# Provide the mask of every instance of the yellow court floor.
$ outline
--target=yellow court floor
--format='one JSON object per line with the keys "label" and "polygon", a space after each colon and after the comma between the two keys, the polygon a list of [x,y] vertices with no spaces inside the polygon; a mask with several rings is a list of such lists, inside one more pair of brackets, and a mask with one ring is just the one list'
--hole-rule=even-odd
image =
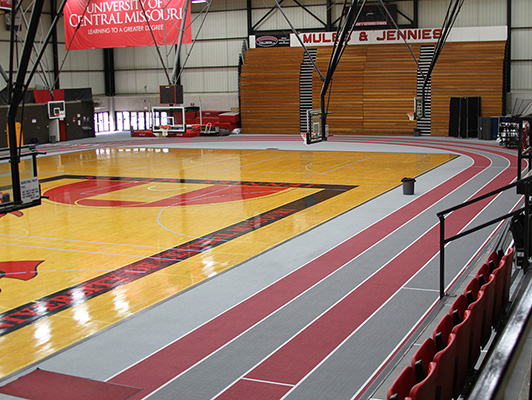
{"label": "yellow court floor", "polygon": [[40,206],[4,215],[0,219],[0,378],[77,342],[111,325],[271,248],[401,184],[402,177],[415,177],[450,160],[455,155],[441,154],[259,150],[225,150],[126,147],[97,149],[39,158],[38,167],[42,194],[47,197]]}

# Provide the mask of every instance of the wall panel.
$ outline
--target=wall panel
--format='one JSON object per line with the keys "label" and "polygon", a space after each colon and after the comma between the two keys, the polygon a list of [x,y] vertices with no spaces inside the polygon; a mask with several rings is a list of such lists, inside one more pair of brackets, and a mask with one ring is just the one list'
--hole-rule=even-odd
{"label": "wall panel", "polygon": [[234,93],[238,92],[234,88],[238,86],[238,72],[236,68],[218,68],[211,71],[207,74],[205,70],[201,69],[186,69],[182,76],[182,84],[188,93]]}
{"label": "wall panel", "polygon": [[[532,28],[529,30],[513,30],[511,38],[511,56],[512,60],[523,60],[525,59],[532,60]],[[532,27],[532,20],[530,23]]]}
{"label": "wall panel", "polygon": [[79,72],[68,72],[60,75],[61,87],[64,88],[86,88],[91,87],[93,92],[100,93],[104,92],[104,83],[100,72],[93,72],[81,71]]}
{"label": "wall panel", "polygon": [[[260,8],[252,10],[252,17],[253,25],[260,21],[263,17],[267,16],[255,29],[260,31],[269,30],[286,30],[287,32],[291,32],[290,26],[281,12],[276,7],[269,15],[270,8]],[[298,30],[305,29],[323,29],[324,25],[300,7],[288,7],[283,4],[282,7],[284,13],[288,18],[293,26]],[[323,21],[326,22],[326,8],[323,4],[315,6],[311,5],[307,5],[306,8]],[[270,2],[271,6],[275,6],[275,2]]]}
{"label": "wall panel", "polygon": [[181,54],[181,62],[184,63],[187,56],[187,51],[190,53],[185,67],[207,67],[225,67],[230,66],[237,67],[238,65],[240,51],[242,47],[242,39],[234,39],[236,40],[218,41],[209,41],[197,42],[191,52],[190,50],[190,46],[183,46]]}
{"label": "wall panel", "polygon": [[[511,87],[512,91],[521,91],[525,90],[532,91],[532,75],[530,71],[532,71],[532,61],[524,61],[520,62],[513,62],[511,70]],[[530,94],[524,97],[532,98]],[[524,96],[521,92],[520,97]]]}
{"label": "wall panel", "polygon": [[[226,10],[235,10],[246,9],[247,0],[216,0],[212,2],[211,11]],[[199,12],[204,6],[204,4],[192,4],[192,12]]]}
{"label": "wall panel", "polygon": [[[242,21],[246,21],[247,13],[244,9],[239,11],[227,12],[210,12],[207,17],[198,37],[199,40],[208,39],[229,39],[237,37],[247,37],[247,24]],[[200,16],[195,24],[196,26],[200,24],[203,16]],[[193,37],[195,37],[197,31],[195,28],[193,32]]]}
{"label": "wall panel", "polygon": [[[506,25],[506,0],[466,0],[463,4],[454,26],[459,27],[486,26],[501,26]],[[438,27],[442,26],[449,4],[449,0],[419,0],[419,23],[420,27]]]}
{"label": "wall panel", "polygon": [[531,18],[532,14],[532,2],[529,0],[512,0],[512,14],[511,18],[513,27],[532,27],[532,22]]}
{"label": "wall panel", "polygon": [[144,93],[145,95],[153,93],[158,93],[159,85],[166,84],[169,82],[161,69],[157,70],[141,70],[117,71],[115,74],[115,82],[117,93],[124,94],[135,94]]}

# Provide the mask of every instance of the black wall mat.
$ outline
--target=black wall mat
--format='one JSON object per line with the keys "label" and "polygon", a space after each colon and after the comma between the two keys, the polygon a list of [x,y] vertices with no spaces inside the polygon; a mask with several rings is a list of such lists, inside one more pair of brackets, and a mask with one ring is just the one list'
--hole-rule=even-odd
{"label": "black wall mat", "polygon": [[481,97],[451,97],[450,101],[449,126],[449,136],[465,138],[477,137],[479,128],[479,119],[481,115]]}

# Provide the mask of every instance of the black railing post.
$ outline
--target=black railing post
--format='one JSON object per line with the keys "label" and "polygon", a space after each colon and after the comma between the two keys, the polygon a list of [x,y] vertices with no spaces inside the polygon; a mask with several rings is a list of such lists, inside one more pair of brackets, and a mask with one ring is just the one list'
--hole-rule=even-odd
{"label": "black railing post", "polygon": [[445,292],[444,294],[445,281],[444,277],[445,269],[445,217],[443,214],[439,214],[440,226],[440,274],[439,285],[440,299],[444,298]]}

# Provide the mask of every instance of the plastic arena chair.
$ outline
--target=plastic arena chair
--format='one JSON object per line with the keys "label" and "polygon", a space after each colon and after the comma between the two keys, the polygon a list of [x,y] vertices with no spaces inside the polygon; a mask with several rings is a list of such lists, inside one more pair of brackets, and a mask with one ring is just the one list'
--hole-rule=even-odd
{"label": "plastic arena chair", "polygon": [[415,372],[416,376],[416,380],[419,382],[425,379],[428,373],[429,364],[432,362],[436,353],[436,346],[433,339],[429,337],[424,341],[414,354],[411,361],[411,365]]}
{"label": "plastic arena chair", "polygon": [[437,392],[437,364],[434,362],[430,362],[429,364],[426,378],[412,387],[409,393],[409,398],[413,400],[436,400]]}
{"label": "plastic arena chair", "polygon": [[474,277],[468,284],[464,290],[464,294],[466,297],[468,305],[476,301],[480,288],[480,283],[478,278]]}
{"label": "plastic arena chair", "polygon": [[458,396],[463,388],[470,369],[471,350],[472,340],[472,333],[471,326],[472,320],[470,317],[471,311],[465,310],[462,321],[454,326],[452,331],[456,336],[456,352],[457,360],[454,387],[454,397]]}
{"label": "plastic arena chair", "polygon": [[484,292],[485,304],[485,317],[481,342],[483,348],[488,342],[491,336],[492,332],[492,328],[494,325],[494,320],[495,294],[495,275],[490,275],[487,283],[481,287],[481,291]]}
{"label": "plastic arena chair", "polygon": [[460,294],[455,300],[452,304],[449,313],[453,319],[453,324],[456,325],[461,322],[464,318],[464,314],[467,309],[468,305],[468,303],[465,295],[464,294]]}
{"label": "plastic arena chair", "polygon": [[470,312],[471,326],[471,343],[469,357],[469,368],[472,369],[476,363],[480,355],[483,336],[484,324],[486,317],[486,299],[484,296],[484,291],[479,291],[476,300],[467,307]]}
{"label": "plastic arena chair", "polygon": [[[488,257],[486,262],[489,266],[490,261],[493,262],[493,263],[496,269],[499,266],[500,260],[499,254],[495,251],[493,251]],[[492,272],[491,270],[490,272]]]}
{"label": "plastic arena chair", "polygon": [[512,268],[514,259],[514,252],[513,248],[509,248],[508,252],[503,256],[500,262],[500,268],[502,268],[504,284],[503,287],[503,293],[501,301],[502,301],[502,310],[504,311],[509,301],[509,295],[511,283]]}
{"label": "plastic arena chair", "polygon": [[449,336],[453,328],[453,323],[452,318],[449,314],[445,314],[434,329],[433,334],[433,339],[436,346],[436,352],[443,350],[447,345]]}
{"label": "plastic arena chair", "polygon": [[453,396],[453,391],[455,379],[455,372],[456,370],[455,365],[457,360],[456,353],[456,335],[452,333],[448,335],[447,346],[440,351],[436,353],[433,360],[437,365],[437,373],[436,384],[438,396],[436,397],[440,400],[450,400]]}
{"label": "plastic arena chair", "polygon": [[407,366],[394,381],[388,390],[387,395],[387,400],[403,400],[409,396],[411,390],[417,383],[415,374],[414,370],[411,366]]}
{"label": "plastic arena chair", "polygon": [[487,263],[484,263],[479,269],[476,274],[476,278],[479,280],[479,284],[481,288],[486,284],[489,279],[491,272]]}
{"label": "plastic arena chair", "polygon": [[502,315],[503,308],[504,284],[505,286],[504,277],[504,273],[503,269],[499,267],[494,270],[491,276],[493,277],[494,283],[494,300],[493,315],[493,319],[492,323],[494,327],[498,324],[500,319]]}

